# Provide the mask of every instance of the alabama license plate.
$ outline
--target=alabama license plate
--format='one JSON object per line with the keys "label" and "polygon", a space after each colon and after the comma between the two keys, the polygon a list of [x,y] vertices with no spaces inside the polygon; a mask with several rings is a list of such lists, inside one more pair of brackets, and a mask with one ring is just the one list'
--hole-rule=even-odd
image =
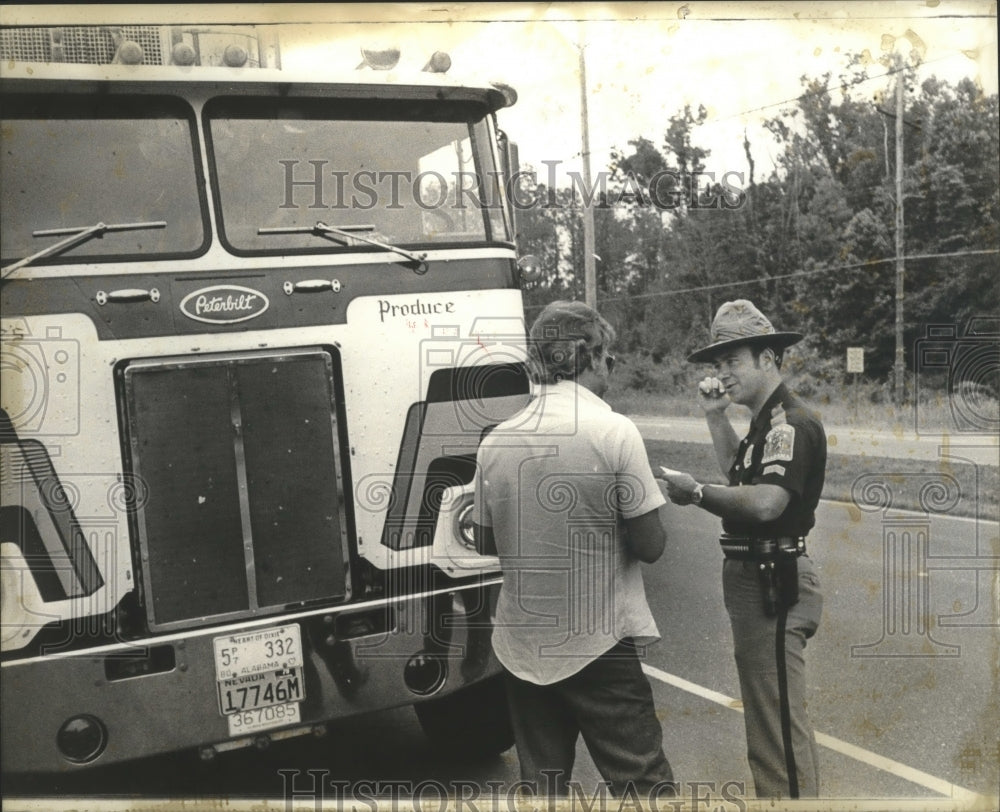
{"label": "alabama license plate", "polygon": [[299,704],[305,695],[301,634],[298,624],[257,630],[237,635],[217,637],[213,640],[219,705],[220,713],[227,718],[231,736],[299,722]]}

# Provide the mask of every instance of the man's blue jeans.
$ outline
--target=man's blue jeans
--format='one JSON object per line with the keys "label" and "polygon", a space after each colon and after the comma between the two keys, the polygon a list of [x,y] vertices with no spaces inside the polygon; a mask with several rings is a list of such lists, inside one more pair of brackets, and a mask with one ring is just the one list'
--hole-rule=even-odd
{"label": "man's blue jeans", "polygon": [[[671,768],[663,752],[661,725],[656,716],[650,684],[644,673],[634,644],[626,639],[572,676],[550,685],[538,685],[518,678],[507,672],[508,699],[520,765],[521,779],[534,784],[538,795],[567,795],[574,762],[577,737],[582,735],[596,766],[616,797],[623,797],[633,787],[643,801],[649,797],[672,797],[676,791]],[[597,789],[584,787],[588,795]]]}

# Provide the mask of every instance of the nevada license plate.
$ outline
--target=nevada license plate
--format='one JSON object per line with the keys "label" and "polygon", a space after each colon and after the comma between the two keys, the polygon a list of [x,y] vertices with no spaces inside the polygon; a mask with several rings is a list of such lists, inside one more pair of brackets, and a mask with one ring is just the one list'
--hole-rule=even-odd
{"label": "nevada license plate", "polygon": [[298,624],[258,630],[237,635],[217,637],[213,641],[220,713],[227,718],[231,736],[299,722],[299,704],[305,695],[301,634]]}

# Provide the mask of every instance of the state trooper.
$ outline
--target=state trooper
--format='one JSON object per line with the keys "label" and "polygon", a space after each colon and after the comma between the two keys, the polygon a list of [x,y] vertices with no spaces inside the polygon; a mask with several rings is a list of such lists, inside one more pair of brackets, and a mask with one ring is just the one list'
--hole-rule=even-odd
{"label": "state trooper", "polygon": [[[711,343],[690,355],[688,361],[714,363],[715,374],[699,382],[699,402],[704,411],[718,462],[730,485],[700,484],[689,474],[661,468],[670,500],[678,505],[695,505],[722,518],[723,586],[725,605],[731,621],[735,656],[745,714],[748,759],[758,797],[817,797],[819,784],[815,736],[806,711],[805,646],[819,625],[823,600],[815,568],[806,553],[806,536],[815,523],[815,510],[823,488],[827,444],[822,422],[784,385],[780,371],[783,351],[803,338],[799,333],[775,331],[770,321],[748,300],[736,300],[720,306],[711,326]],[[747,435],[740,441],[725,412],[731,402],[750,407],[752,419]]]}

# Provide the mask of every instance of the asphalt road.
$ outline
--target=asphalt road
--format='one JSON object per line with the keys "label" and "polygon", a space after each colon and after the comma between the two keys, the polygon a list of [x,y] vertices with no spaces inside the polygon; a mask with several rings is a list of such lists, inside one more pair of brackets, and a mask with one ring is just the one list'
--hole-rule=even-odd
{"label": "asphalt road", "polygon": [[[914,514],[862,513],[852,506],[823,502],[809,543],[824,589],[824,618],[807,651],[811,715],[821,743],[822,794],[835,798],[964,797],[963,789],[997,796],[999,777],[996,729],[1000,728],[996,668],[1000,646],[996,608],[1000,531],[997,524]],[[734,699],[739,697],[735,671],[729,660],[729,624],[722,605],[716,520],[699,510],[668,507],[666,515],[672,539],[664,559],[647,569],[647,587],[664,639],[650,651],[650,665],[688,681],[699,688],[658,687],[666,708],[686,707],[680,738],[666,719],[664,728],[680,775],[739,779],[748,772],[742,757],[740,712],[703,698],[704,688]]]}
{"label": "asphalt road", "polygon": [[[825,589],[824,619],[808,648],[810,712],[819,735],[823,796],[838,799],[918,798],[931,809],[941,802],[996,809],[1000,772],[996,732],[1000,725],[997,690],[999,641],[996,606],[1000,529],[995,523],[908,514],[865,513],[844,504],[823,503],[809,545]],[[96,808],[106,808],[108,796],[128,797],[269,798],[280,807],[292,791],[301,802],[337,794],[333,781],[380,782],[391,795],[393,781],[421,787],[424,799],[435,804],[445,786],[471,797],[492,781],[508,787],[518,779],[515,752],[482,762],[446,760],[430,750],[409,708],[352,719],[334,728],[323,740],[298,739],[272,745],[269,750],[226,753],[205,766],[189,753],[112,768],[5,786],[5,793],[47,794],[46,809],[56,797],[105,796]],[[648,649],[647,665],[664,731],[665,747],[678,779],[699,798],[750,787],[728,623],[722,604],[716,519],[698,509],[663,508],[671,540],[662,560],[645,568],[647,593],[663,639]],[[599,777],[582,744],[574,777],[589,792],[598,785]]]}

